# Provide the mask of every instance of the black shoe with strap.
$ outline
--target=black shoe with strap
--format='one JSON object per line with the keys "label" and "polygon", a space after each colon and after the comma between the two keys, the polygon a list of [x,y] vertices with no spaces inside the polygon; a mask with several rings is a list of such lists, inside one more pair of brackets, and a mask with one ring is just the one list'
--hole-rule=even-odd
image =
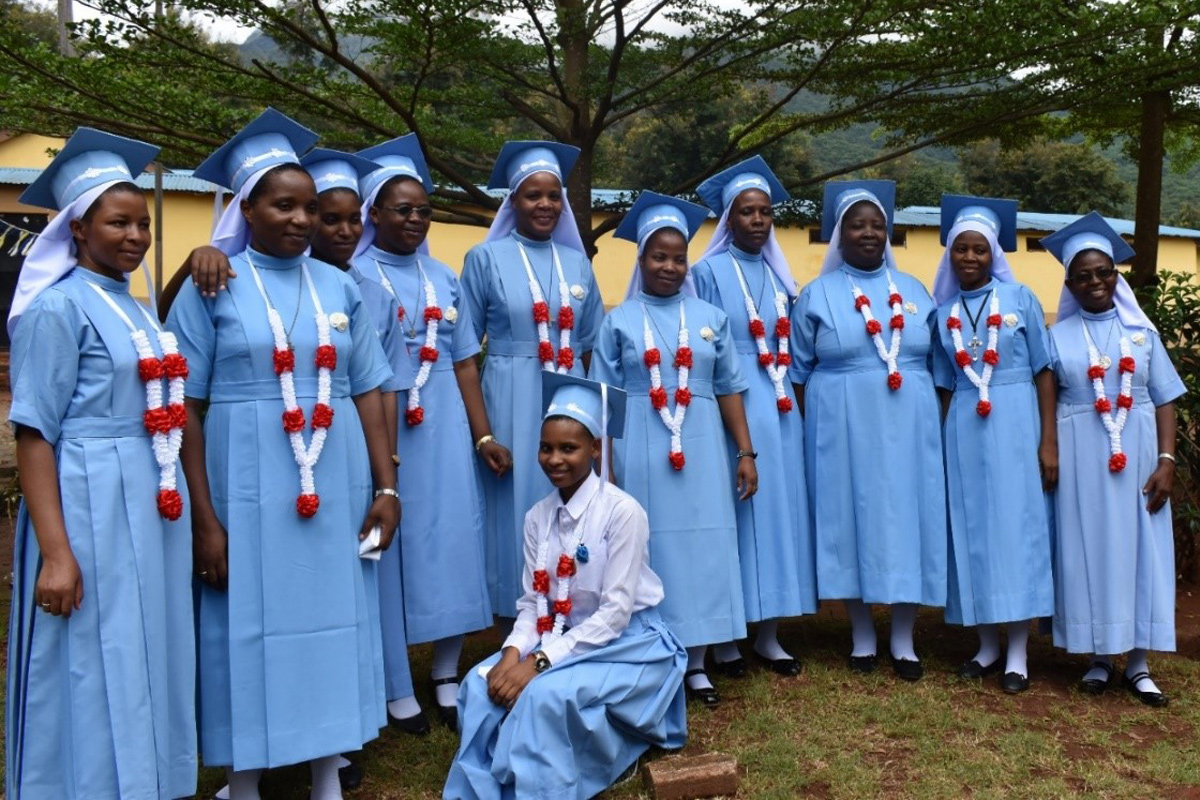
{"label": "black shoe with strap", "polygon": [[1001,687],[1004,692],[1008,694],[1018,694],[1026,691],[1029,687],[1029,680],[1026,676],[1014,671],[1012,672],[1007,672],[1002,676],[1001,683]]}
{"label": "black shoe with strap", "polygon": [[788,657],[773,659],[767,657],[754,650],[755,659],[776,674],[786,677],[793,677],[799,675],[802,670],[802,664],[799,659],[792,657]]}
{"label": "black shoe with strap", "polygon": [[1145,704],[1152,707],[1162,707],[1168,704],[1168,698],[1162,693],[1158,691],[1144,691],[1137,688],[1137,684],[1144,679],[1150,679],[1150,674],[1146,671],[1140,671],[1131,676],[1126,673],[1123,677],[1123,683],[1132,695]]}
{"label": "black shoe with strap", "polygon": [[963,663],[957,670],[956,673],[959,678],[970,680],[977,680],[1000,672],[1003,666],[1003,659],[999,655],[992,663],[986,666],[981,665],[975,658]]}
{"label": "black shoe with strap", "polygon": [[436,691],[437,687],[444,685],[459,684],[459,676],[452,676],[452,677],[437,679],[430,679],[430,686],[434,693],[434,698],[439,718],[444,725],[452,731],[457,732],[458,724],[457,705],[444,706],[437,702]]}
{"label": "black shoe with strap", "polygon": [[705,670],[701,668],[685,672],[684,676],[685,694],[690,699],[695,699],[707,708],[714,708],[719,705],[720,699],[717,691],[713,686],[697,689],[692,688],[687,679],[693,676],[701,675],[707,678],[707,674]]}
{"label": "black shoe with strap", "polygon": [[1080,692],[1095,696],[1103,694],[1112,684],[1114,672],[1114,668],[1111,663],[1096,661],[1090,665],[1088,673],[1097,668],[1101,669],[1105,672],[1106,676],[1103,680],[1095,678],[1085,678],[1080,681],[1079,688]]}

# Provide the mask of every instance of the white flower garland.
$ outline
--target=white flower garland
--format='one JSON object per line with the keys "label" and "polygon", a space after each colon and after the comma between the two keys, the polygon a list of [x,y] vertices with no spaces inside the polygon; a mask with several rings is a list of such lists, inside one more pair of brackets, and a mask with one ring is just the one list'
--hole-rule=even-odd
{"label": "white flower garland", "polygon": [[571,610],[569,595],[570,583],[577,570],[577,557],[580,551],[586,528],[581,519],[579,526],[579,531],[570,554],[564,552],[559,558],[556,571],[557,585],[554,614],[551,622],[550,608],[548,594],[550,565],[548,561],[550,549],[551,530],[547,531],[546,535],[539,543],[537,562],[542,567],[535,572],[533,585],[539,629],[544,644],[562,636],[565,625]]}
{"label": "white flower garland", "polygon": [[559,300],[558,324],[559,328],[559,350],[556,357],[549,336],[549,308],[526,251],[520,240],[516,242],[524,266],[533,303],[533,316],[539,339],[539,357],[543,371],[569,372],[574,364],[574,352],[570,345],[571,333],[574,326],[574,311],[570,303],[571,289],[567,284],[556,246],[551,242],[551,253],[558,280]]}
{"label": "white flower garland", "polygon": [[1128,462],[1122,446],[1122,432],[1128,418],[1128,414],[1133,405],[1132,384],[1136,363],[1132,356],[1129,338],[1123,335],[1119,340],[1120,358],[1118,367],[1120,375],[1120,385],[1115,416],[1112,412],[1112,405],[1107,397],[1104,384],[1105,366],[1085,322],[1081,316],[1080,320],[1088,352],[1089,367],[1088,376],[1092,383],[1095,400],[1094,406],[1108,435],[1110,449],[1109,470],[1114,473],[1122,471]]}
{"label": "white flower garland", "polygon": [[998,346],[999,328],[1003,321],[999,311],[999,294],[993,290],[990,302],[987,320],[988,339],[983,357],[984,365],[981,375],[977,374],[972,365],[973,359],[966,351],[963,343],[959,300],[953,304],[947,322],[955,351],[955,361],[968,379],[978,390],[977,415],[987,418],[992,408],[989,395],[989,388],[994,368],[999,363]]}
{"label": "white flower garland", "polygon": [[777,409],[782,413],[790,412],[794,406],[786,391],[785,379],[791,362],[789,349],[790,323],[787,311],[787,295],[780,290],[771,269],[764,263],[764,269],[772,287],[775,309],[777,314],[776,333],[778,341],[776,354],[771,354],[767,348],[765,326],[752,297],[740,264],[730,251],[729,256],[735,268],[750,323],[750,332],[757,346],[759,363],[766,370],[775,390]]}
{"label": "white flower garland", "polygon": [[[439,324],[444,315],[439,306],[434,285],[417,259],[416,264],[418,276],[425,298],[424,320],[426,324],[425,339],[419,355],[420,366],[412,387],[408,391],[405,419],[408,425],[413,426],[421,424],[424,419],[424,410],[420,402],[420,392],[429,380],[433,364],[438,360],[439,354],[437,347]],[[381,284],[396,301],[400,309],[399,315],[402,321],[404,315],[404,307],[398,295],[379,261],[375,260]],[[447,315],[454,310],[452,306],[444,313]]]}
{"label": "white flower garland", "polygon": [[882,336],[882,324],[874,318],[870,305],[870,301],[848,273],[846,274],[857,309],[863,317],[868,335],[871,337],[880,358],[886,365],[888,373],[888,387],[894,391],[900,388],[903,379],[898,370],[897,359],[900,351],[901,335],[904,326],[903,309],[903,299],[896,286],[889,269],[884,267],[888,284],[889,298],[892,314],[890,325],[892,333],[890,347],[885,349]]}
{"label": "white flower garland", "polygon": [[689,342],[689,335],[686,324],[685,303],[681,298],[679,302],[679,322],[678,345],[675,357],[675,366],[677,370],[677,388],[675,392],[676,407],[673,413],[668,410],[668,402],[661,375],[661,353],[655,343],[646,306],[642,304],[645,350],[643,358],[649,371],[651,384],[650,395],[651,403],[670,433],[670,448],[669,457],[672,467],[677,470],[683,469],[685,462],[682,446],[681,432],[687,408],[691,401],[691,394],[688,388],[688,377],[693,364],[693,357]]}

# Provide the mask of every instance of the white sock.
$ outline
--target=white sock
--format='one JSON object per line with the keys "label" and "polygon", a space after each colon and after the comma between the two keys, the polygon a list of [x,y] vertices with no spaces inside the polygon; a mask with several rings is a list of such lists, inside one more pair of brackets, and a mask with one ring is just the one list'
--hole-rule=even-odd
{"label": "white sock", "polygon": [[719,644],[714,646],[714,661],[722,664],[736,661],[742,657],[739,649],[736,643],[731,641]]}
{"label": "white sock", "polygon": [[1009,623],[1007,627],[1008,635],[1008,646],[1005,673],[1015,672],[1023,677],[1028,677],[1027,656],[1027,649],[1029,634],[1030,620]]}
{"label": "white sock", "polygon": [[[1108,672],[1098,666],[1089,669],[1084,675],[1083,680],[1107,681],[1109,676]],[[1092,660],[1098,664],[1102,664],[1111,665],[1111,655],[1094,655]]]}
{"label": "white sock", "polygon": [[1000,656],[1000,641],[999,626],[995,624],[982,624],[977,626],[977,632],[980,642],[980,647],[973,659],[982,667],[990,667]]}
{"label": "white sock", "polygon": [[873,656],[877,651],[877,638],[870,607],[859,599],[845,600],[846,609],[851,622],[853,646],[851,657]]}
{"label": "white sock", "polygon": [[338,773],[338,762],[341,755],[332,755],[310,761],[312,779],[311,800],[343,800],[343,796]]}
{"label": "white sock", "polygon": [[754,648],[759,655],[770,660],[779,660],[793,658],[788,652],[784,650],[778,640],[778,619],[771,619],[759,623]]}
{"label": "white sock", "polygon": [[898,603],[891,606],[891,621],[890,644],[893,659],[918,661],[914,646],[913,635],[918,605],[911,603]]}
{"label": "white sock", "polygon": [[343,755],[339,755],[337,763],[337,769],[340,770],[346,767],[351,765],[350,760]]}
{"label": "white sock", "polygon": [[[703,670],[705,666],[705,658],[708,645],[687,648],[688,658],[688,671],[697,670]],[[706,673],[687,677],[687,684],[692,690],[714,688]]]}
{"label": "white sock", "polygon": [[[463,634],[438,640],[434,644],[431,671],[431,679],[436,680],[456,677],[464,640]],[[458,683],[437,685],[435,689],[436,701],[440,707],[456,707],[458,689]]]}
{"label": "white sock", "polygon": [[230,800],[262,800],[258,789],[263,769],[250,769],[237,771],[227,768],[227,779],[229,783],[229,794]]}
{"label": "white sock", "polygon": [[387,704],[388,712],[393,718],[400,719],[407,719],[421,713],[421,708],[414,695],[408,697],[390,701]]}
{"label": "white sock", "polygon": [[230,800],[230,788],[228,783],[220,789],[214,796],[218,800]]}
{"label": "white sock", "polygon": [[[1147,649],[1134,649],[1129,653],[1125,672],[1126,676],[1131,677],[1140,672],[1149,673]],[[1139,691],[1160,692],[1154,681],[1148,677],[1144,677],[1136,682],[1135,686]]]}

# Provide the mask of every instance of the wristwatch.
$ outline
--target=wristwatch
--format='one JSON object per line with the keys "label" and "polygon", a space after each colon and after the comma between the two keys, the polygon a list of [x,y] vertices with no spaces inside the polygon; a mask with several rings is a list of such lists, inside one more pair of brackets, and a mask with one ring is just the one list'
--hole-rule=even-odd
{"label": "wristwatch", "polygon": [[737,450],[737,458],[749,457],[752,459],[756,459],[758,455],[756,451],[750,450]]}
{"label": "wristwatch", "polygon": [[549,669],[551,665],[551,663],[547,655],[541,650],[538,650],[531,653],[534,664],[534,668],[537,673],[542,673]]}

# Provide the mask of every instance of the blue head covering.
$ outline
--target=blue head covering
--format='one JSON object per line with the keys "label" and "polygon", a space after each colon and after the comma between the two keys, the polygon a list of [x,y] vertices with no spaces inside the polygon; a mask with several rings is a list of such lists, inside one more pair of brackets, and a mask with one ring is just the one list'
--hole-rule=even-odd
{"label": "blue head covering", "polygon": [[360,178],[379,168],[375,162],[359,156],[325,148],[315,148],[299,161],[313,179],[318,193],[337,188],[348,189],[358,195]]}
{"label": "blue head covering", "polygon": [[[645,190],[638,197],[614,232],[614,237],[635,242],[640,256],[650,236],[662,228],[671,228],[680,232],[687,241],[691,240],[709,214],[705,207],[678,198]],[[639,266],[635,263],[626,295],[627,300],[641,290],[641,278]],[[686,280],[683,287],[683,292],[695,297],[695,289]]]}
{"label": "blue head covering", "polygon": [[[362,201],[363,234],[355,251],[354,258],[361,256],[375,241],[375,225],[371,220],[369,210],[375,203],[382,186],[393,178],[406,177],[419,181],[427,193],[434,191],[434,184],[416,133],[410,133],[359,151],[357,155],[374,162],[378,167],[360,179],[359,190]],[[426,255],[430,252],[427,240],[418,247],[418,251]]]}
{"label": "blue head covering", "polygon": [[[195,169],[193,176],[233,191],[234,197],[221,215],[213,232],[211,244],[230,257],[245,249],[249,242],[248,230],[240,206],[267,171],[282,164],[299,164],[301,156],[314,146],[319,135],[274,109],[269,108],[219,148]],[[218,191],[215,203],[220,204],[221,195]]]}
{"label": "blue head covering", "polygon": [[[1115,264],[1130,260],[1135,254],[1133,250],[1097,211],[1093,211],[1040,241],[1043,247],[1057,259],[1069,273],[1070,265],[1078,254],[1086,250],[1097,250],[1107,255]],[[1114,296],[1114,302],[1122,323],[1129,327],[1155,328],[1138,303],[1132,289],[1122,275],[1118,275]],[[1077,301],[1064,282],[1057,312],[1057,321],[1061,321],[1079,313],[1081,309]]]}
{"label": "blue head covering", "polygon": [[[707,179],[697,187],[697,192],[708,207],[720,217],[713,235],[700,260],[727,251],[732,240],[732,232],[728,224],[729,214],[733,200],[743,192],[750,190],[761,191],[768,196],[772,205],[787,201],[791,197],[761,156],[756,156],[731,167]],[[762,249],[763,259],[789,295],[794,296],[797,291],[787,260],[779,244],[772,224],[766,243]],[[687,280],[691,282],[690,273]]]}
{"label": "blue head covering", "polygon": [[895,270],[896,264],[890,240],[893,226],[895,200],[895,182],[882,180],[858,180],[854,181],[830,181],[825,184],[822,214],[822,239],[830,242],[821,269],[821,275],[841,267],[843,260],[840,243],[840,226],[845,213],[858,202],[869,202],[876,206],[885,217],[887,234],[884,251],[884,266]]}
{"label": "blue head covering", "polygon": [[1004,254],[1016,250],[1017,201],[944,194],[942,198],[940,234],[942,244],[947,245],[935,274],[932,297],[939,306],[960,291],[960,284],[950,264],[950,248],[961,233],[968,231],[978,232],[988,240],[992,255],[991,274],[998,282],[1015,283],[1015,278]]}
{"label": "blue head covering", "polygon": [[626,395],[624,391],[602,383],[566,374],[542,371],[542,393],[543,419],[553,416],[565,416],[580,422],[593,437],[601,437],[602,443],[600,473],[603,487],[607,486],[609,454],[609,437],[622,438],[625,425]]}
{"label": "blue head covering", "polygon": [[485,238],[486,242],[498,240],[508,236],[516,228],[516,217],[511,198],[525,179],[540,172],[554,175],[563,187],[563,209],[551,238],[553,242],[584,252],[584,245],[567,196],[566,180],[577,160],[581,149],[577,147],[556,142],[540,141],[509,141],[503,146],[498,156],[488,183],[488,189],[508,188],[509,192],[500,206]]}
{"label": "blue head covering", "polygon": [[[69,223],[83,216],[106,190],[119,183],[132,182],[158,154],[159,147],[90,128],[83,127],[76,130],[58,154],[18,199],[22,203],[60,211],[39,235],[27,253],[21,269],[8,320],[10,337],[18,319],[36,297],[74,267],[74,243]],[[147,283],[152,303],[155,289],[146,270]]]}

